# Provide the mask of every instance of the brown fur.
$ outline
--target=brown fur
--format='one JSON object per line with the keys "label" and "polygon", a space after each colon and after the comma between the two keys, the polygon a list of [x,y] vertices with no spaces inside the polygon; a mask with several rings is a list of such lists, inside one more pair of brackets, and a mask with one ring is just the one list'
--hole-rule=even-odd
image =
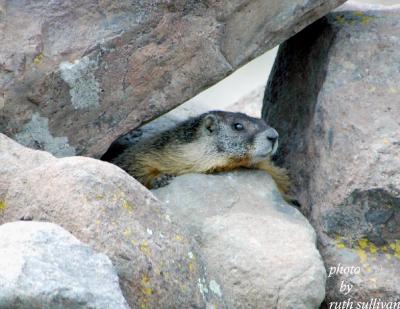
{"label": "brown fur", "polygon": [[258,163],[253,166],[253,168],[263,170],[270,174],[276,183],[279,190],[282,194],[285,199],[289,201],[293,199],[288,195],[288,194],[290,186],[290,179],[288,173],[288,171],[284,168],[278,167],[273,164],[270,160],[266,160]]}
{"label": "brown fur", "polygon": [[[196,124],[195,133],[189,142],[183,139],[187,137],[179,137],[179,125],[175,130],[167,131],[166,138],[167,142],[161,146],[156,145],[160,138],[149,141],[137,149],[133,147],[128,149],[113,161],[120,166],[147,187],[151,188],[156,180],[165,175],[177,176],[189,173],[202,173],[225,172],[240,168],[250,168],[263,170],[270,174],[277,184],[278,188],[286,199],[290,183],[287,171],[283,168],[275,166],[268,158],[258,163],[252,163],[252,159],[250,153],[238,156],[234,156],[228,151],[220,151],[216,150],[214,137],[210,137],[202,131],[201,125]],[[261,129],[254,134],[265,132],[266,128],[270,128],[263,122],[261,124],[257,123],[262,120],[246,116],[245,120],[251,123],[256,123]],[[229,122],[225,118],[225,114],[229,114],[231,118],[241,114],[219,112],[218,116],[221,122]],[[188,125],[183,129],[188,130]],[[222,130],[228,130],[226,126]],[[251,148],[251,144],[245,146]]]}

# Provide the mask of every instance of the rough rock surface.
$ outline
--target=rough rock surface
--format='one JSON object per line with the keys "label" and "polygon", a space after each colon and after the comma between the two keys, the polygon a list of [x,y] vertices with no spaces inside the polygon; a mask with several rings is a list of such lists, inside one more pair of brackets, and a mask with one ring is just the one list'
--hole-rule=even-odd
{"label": "rough rock surface", "polygon": [[[319,237],[319,246],[327,267],[342,265],[360,267],[362,273],[354,275],[335,275],[328,279],[327,298],[329,302],[350,299],[354,301],[368,301],[373,297],[388,301],[400,300],[400,109],[400,7],[387,10],[375,10],[339,11],[331,14],[301,32],[282,45],[265,93],[263,115],[281,134],[281,158],[292,174],[297,197],[302,204],[311,206],[307,211]],[[347,296],[339,292],[342,280],[353,285],[351,292]]]}
{"label": "rough rock surface", "polygon": [[256,56],[278,44],[345,1],[343,0],[298,0],[272,1],[256,0],[168,1],[164,0],[146,1],[96,1],[17,1],[5,0],[0,3],[0,131],[25,145],[50,152],[57,156],[67,156],[77,154],[100,157],[117,137],[182,103]]}
{"label": "rough rock surface", "polygon": [[129,308],[119,287],[117,274],[110,260],[106,255],[98,253],[78,240],[62,228],[52,223],[36,222],[20,222],[6,223],[0,226],[0,308],[74,308]]}
{"label": "rough rock surface", "polygon": [[310,225],[298,210],[286,204],[278,192],[272,178],[264,172],[243,170],[219,175],[188,174],[175,178],[170,185],[153,191],[158,198],[168,205],[177,221],[186,226],[199,243],[209,272],[210,282],[208,289],[224,297],[229,308],[318,308],[324,298],[326,273],[319,253],[316,247],[315,233]]}
{"label": "rough rock surface", "polygon": [[[199,281],[205,285],[209,284],[202,262],[195,244],[172,220],[161,203],[155,199],[153,195],[125,172],[111,164],[88,158],[80,157],[57,159],[44,152],[25,148],[0,133],[0,224],[21,219],[26,220],[47,221],[56,223],[99,252],[105,253],[110,258],[117,269],[123,294],[132,308],[184,308],[225,307],[219,296],[211,291],[207,293],[199,287]],[[3,170],[7,171],[18,160],[18,167],[11,173],[6,172],[7,177],[3,177]],[[30,162],[31,158],[35,158],[38,164],[35,168]]]}

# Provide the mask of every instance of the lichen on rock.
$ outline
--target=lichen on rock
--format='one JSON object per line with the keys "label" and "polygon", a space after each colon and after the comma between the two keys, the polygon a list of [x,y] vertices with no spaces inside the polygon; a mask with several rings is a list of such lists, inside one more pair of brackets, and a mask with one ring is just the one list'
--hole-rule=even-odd
{"label": "lichen on rock", "polygon": [[64,81],[67,82],[70,88],[71,102],[75,109],[81,109],[95,107],[99,107],[99,97],[100,87],[99,83],[96,79],[95,74],[98,65],[96,61],[87,56],[76,60],[72,63],[65,61],[60,64],[60,74]]}
{"label": "lichen on rock", "polygon": [[72,156],[76,154],[75,147],[68,145],[68,137],[54,137],[50,131],[48,123],[49,121],[46,117],[41,117],[38,113],[34,113],[31,119],[23,128],[19,133],[15,135],[15,140],[22,144],[22,145],[37,149],[45,150],[53,154],[58,157]]}

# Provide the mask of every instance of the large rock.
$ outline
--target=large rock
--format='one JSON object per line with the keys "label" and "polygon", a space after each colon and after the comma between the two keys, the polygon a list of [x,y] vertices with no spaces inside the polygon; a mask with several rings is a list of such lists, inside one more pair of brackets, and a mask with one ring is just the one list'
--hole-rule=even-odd
{"label": "large rock", "polygon": [[123,297],[119,286],[117,274],[110,260],[106,255],[97,253],[86,245],[83,244],[62,228],[52,223],[28,222],[16,222],[0,225],[0,308],[72,308],[103,308],[128,309],[128,305]]}
{"label": "large rock", "polygon": [[[369,301],[373,298],[389,301],[400,300],[400,100],[400,9],[364,10],[359,6],[357,11],[339,11],[331,14],[304,30],[282,45],[266,90],[263,113],[265,119],[281,133],[281,159],[291,172],[297,197],[303,205],[310,205],[310,209],[305,209],[318,233],[320,249],[328,268],[342,266],[341,273],[333,275],[328,280],[327,298],[329,302],[350,299],[354,301]],[[345,295],[339,291],[342,283],[352,285],[351,293]],[[343,267],[360,267],[360,274],[349,274]]]}
{"label": "large rock", "polygon": [[57,156],[67,156],[77,154],[100,157],[117,137],[182,103],[210,85],[215,83],[237,68],[256,56],[278,44],[345,1],[343,0],[305,0],[266,1],[262,0],[218,1],[168,1],[164,0],[146,1],[51,1],[20,1],[4,0],[0,5],[0,131],[33,148],[46,150]]}
{"label": "large rock", "polygon": [[156,196],[167,204],[177,221],[186,226],[200,244],[211,280],[208,289],[224,297],[229,308],[318,308],[325,296],[325,269],[316,246],[315,232],[299,211],[285,203],[277,190],[272,178],[263,171],[237,171],[230,173],[215,175],[190,174],[175,178],[169,186],[152,191]]}
{"label": "large rock", "polygon": [[[0,206],[0,224],[21,219],[26,220],[47,221],[57,223],[79,239],[98,251],[108,255],[117,269],[123,293],[131,308],[204,308],[208,306],[224,307],[221,297],[211,290],[207,293],[199,285],[199,281],[208,286],[208,279],[196,246],[183,230],[176,225],[161,204],[151,193],[126,173],[114,165],[89,158],[79,157],[56,159],[43,152],[22,147],[5,136],[0,134]],[[6,171],[17,161],[17,168],[11,173]],[[39,163],[35,168],[30,161],[33,157]],[[7,177],[3,177],[3,169]]]}

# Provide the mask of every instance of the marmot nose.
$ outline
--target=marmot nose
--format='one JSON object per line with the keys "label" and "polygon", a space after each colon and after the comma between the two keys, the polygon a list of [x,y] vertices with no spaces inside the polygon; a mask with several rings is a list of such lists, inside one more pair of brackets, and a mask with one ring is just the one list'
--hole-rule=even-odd
{"label": "marmot nose", "polygon": [[267,131],[267,139],[273,144],[277,141],[279,136],[278,132],[274,129],[273,128],[269,128]]}

